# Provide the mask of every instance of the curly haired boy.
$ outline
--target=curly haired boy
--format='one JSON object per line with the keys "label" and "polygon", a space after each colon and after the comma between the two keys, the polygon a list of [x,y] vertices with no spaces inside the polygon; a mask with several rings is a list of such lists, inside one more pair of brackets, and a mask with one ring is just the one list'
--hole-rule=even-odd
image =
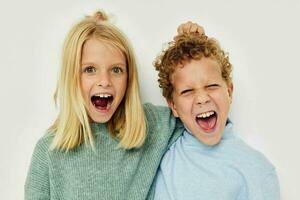
{"label": "curly haired boy", "polygon": [[241,200],[276,200],[280,199],[279,185],[275,168],[261,153],[253,149],[236,136],[233,129],[233,125],[228,116],[232,100],[233,86],[231,73],[232,67],[228,56],[221,48],[217,41],[202,34],[192,33],[194,34],[183,34],[176,37],[155,61],[155,67],[159,74],[159,85],[174,115],[182,121],[184,126],[182,135],[175,143],[170,146],[159,167],[155,189],[155,199],[181,199],[230,200],[234,199]]}

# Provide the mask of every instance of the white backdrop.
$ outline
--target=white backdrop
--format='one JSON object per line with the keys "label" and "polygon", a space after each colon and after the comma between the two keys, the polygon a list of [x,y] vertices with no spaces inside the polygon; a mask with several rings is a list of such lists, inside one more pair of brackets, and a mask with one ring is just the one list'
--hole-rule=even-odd
{"label": "white backdrop", "polygon": [[116,24],[125,32],[133,44],[138,60],[141,89],[144,102],[151,102],[157,104],[165,104],[158,87],[156,73],[152,65],[153,60],[161,50],[163,44],[172,39],[179,24],[189,20],[196,22],[204,26],[207,34],[217,38],[224,49],[230,53],[230,57],[234,67],[234,80],[235,88],[231,116],[241,137],[251,145],[265,154],[277,168],[281,186],[282,200],[300,200],[299,181],[300,177],[299,134],[299,108],[300,96],[298,87],[300,86],[299,67],[300,28],[299,24],[300,14],[300,1],[284,0],[221,1],[187,0],[183,1],[165,0],[142,1],[134,0],[113,0],[109,1],[93,0],[55,0],[49,1],[29,0],[25,1],[7,0],[1,0],[0,7],[0,70],[0,121],[1,125],[0,156],[0,189],[1,199],[10,200],[23,199],[23,187],[32,152],[35,144],[56,116],[56,111],[52,97],[55,89],[62,45],[65,36],[71,26],[85,15],[93,13],[96,9],[101,8],[115,15]]}

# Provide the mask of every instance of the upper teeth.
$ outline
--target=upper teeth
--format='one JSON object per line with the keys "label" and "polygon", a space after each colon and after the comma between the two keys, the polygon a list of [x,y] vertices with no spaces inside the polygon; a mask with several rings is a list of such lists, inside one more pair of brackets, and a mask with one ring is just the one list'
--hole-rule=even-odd
{"label": "upper teeth", "polygon": [[196,116],[199,118],[205,118],[210,116],[214,114],[214,112],[213,111],[209,111],[209,112],[202,113]]}
{"label": "upper teeth", "polygon": [[110,94],[97,94],[94,96],[98,96],[102,98],[107,98],[113,96]]}

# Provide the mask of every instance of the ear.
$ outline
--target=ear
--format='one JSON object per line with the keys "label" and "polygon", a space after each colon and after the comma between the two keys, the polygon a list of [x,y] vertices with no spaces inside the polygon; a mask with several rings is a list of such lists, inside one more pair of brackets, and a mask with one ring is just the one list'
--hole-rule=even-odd
{"label": "ear", "polygon": [[233,88],[233,83],[231,83],[233,82],[229,83],[227,87],[228,87],[228,92],[230,100],[230,102],[232,102]]}
{"label": "ear", "polygon": [[174,116],[176,117],[180,117],[179,116],[177,112],[175,104],[174,104],[173,100],[167,99],[168,106],[170,107],[172,111]]}

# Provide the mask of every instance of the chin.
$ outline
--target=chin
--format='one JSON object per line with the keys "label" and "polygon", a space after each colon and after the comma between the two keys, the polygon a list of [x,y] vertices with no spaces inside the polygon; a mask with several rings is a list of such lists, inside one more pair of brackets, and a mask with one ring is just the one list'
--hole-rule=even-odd
{"label": "chin", "polygon": [[112,116],[110,115],[95,116],[94,114],[94,116],[89,114],[90,119],[94,122],[99,123],[106,123],[110,120]]}
{"label": "chin", "polygon": [[219,136],[216,136],[212,138],[205,138],[207,139],[203,141],[203,140],[200,141],[206,145],[211,146],[217,145],[220,141],[221,139],[221,136],[217,135]]}
{"label": "chin", "polygon": [[206,145],[211,146],[217,145],[220,141],[221,140],[216,140],[218,141],[213,141],[205,143]]}

